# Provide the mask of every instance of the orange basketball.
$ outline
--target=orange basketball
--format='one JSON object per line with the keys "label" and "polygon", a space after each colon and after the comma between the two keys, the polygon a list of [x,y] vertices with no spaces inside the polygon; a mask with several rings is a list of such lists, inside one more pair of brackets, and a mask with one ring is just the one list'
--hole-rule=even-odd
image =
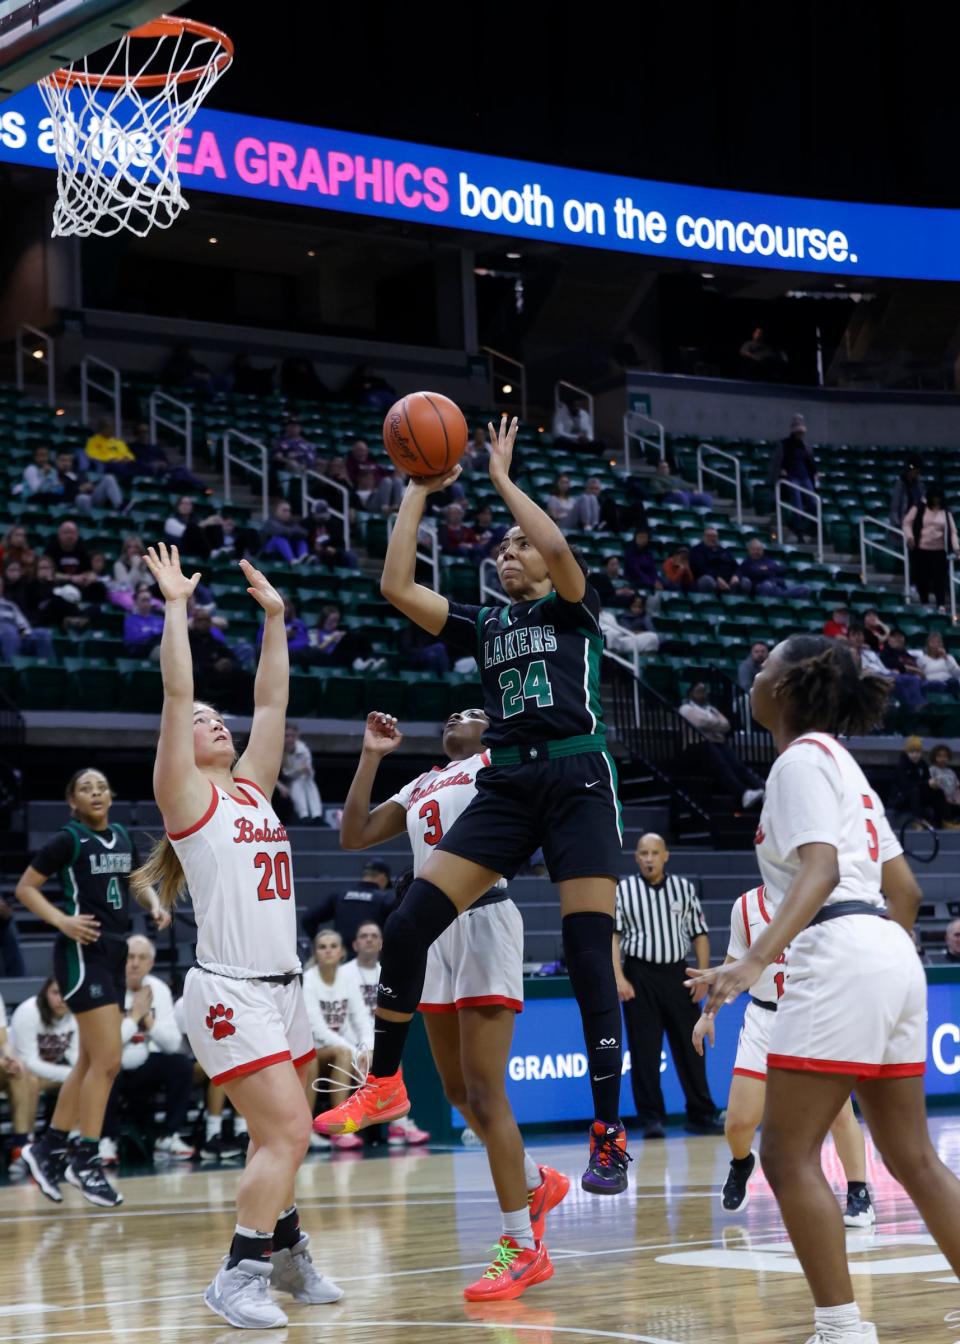
{"label": "orange basketball", "polygon": [[444,395],[433,392],[416,392],[407,395],[393,405],[385,417],[382,434],[386,451],[397,467],[416,477],[430,477],[450,471],[460,459],[466,448],[468,432],[466,420],[458,406]]}

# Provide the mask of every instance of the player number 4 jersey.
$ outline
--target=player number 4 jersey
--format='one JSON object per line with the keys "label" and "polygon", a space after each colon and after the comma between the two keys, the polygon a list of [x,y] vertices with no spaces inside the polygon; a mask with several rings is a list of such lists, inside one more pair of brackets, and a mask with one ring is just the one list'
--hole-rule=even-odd
{"label": "player number 4 jersey", "polygon": [[[389,800],[406,809],[407,828],[414,859],[414,873],[418,874],[440,840],[451,828],[476,795],[476,777],[480,770],[489,765],[489,755],[484,752],[460,761],[452,762],[445,767],[437,767],[419,776],[406,785]],[[508,884],[502,879],[496,885],[504,889]]]}
{"label": "player number 4 jersey", "polygon": [[884,908],[880,877],[883,863],[903,853],[886,818],[883,805],[852,756],[832,735],[811,731],[793,741],[777,759],[770,772],[756,840],[758,861],[764,884],[764,902],[771,916],[779,905],[800,868],[799,847],[809,843],[828,843],[836,849],[840,880],[825,901],[827,905],[848,901],[866,902]]}
{"label": "player number 4 jersey", "polygon": [[252,781],[236,779],[233,794],[211,785],[211,799],[206,813],[191,829],[168,836],[183,866],[198,925],[197,960],[202,967],[223,975],[244,978],[298,972],[296,909],[290,846],[287,833],[262,791]]}

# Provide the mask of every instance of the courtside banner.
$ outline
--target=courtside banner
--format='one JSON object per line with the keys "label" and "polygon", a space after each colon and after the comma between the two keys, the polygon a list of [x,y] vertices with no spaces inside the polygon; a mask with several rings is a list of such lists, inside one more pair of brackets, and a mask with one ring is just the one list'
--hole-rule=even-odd
{"label": "courtside banner", "polygon": [[[848,276],[885,276],[935,280],[960,280],[960,211],[812,200],[668,184],[445,149],[201,108],[184,134],[176,155],[186,196],[192,189],[502,235],[713,264],[721,263]],[[51,122],[36,87],[32,87],[0,104],[0,160],[55,168]],[[120,152],[115,128],[105,122],[90,151],[134,175],[145,169],[151,150],[136,138]]]}
{"label": "courtside banner", "polygon": [[[516,1022],[515,1035],[507,1070],[507,1092],[519,1123],[545,1123],[564,1120],[591,1120],[592,1106],[580,1016],[573,998],[528,999]],[[928,1052],[925,1084],[927,1096],[960,1095],[960,983],[930,983],[928,990]],[[707,1048],[707,1073],[712,1096],[719,1109],[725,1107],[747,998],[743,996],[725,1008],[717,1016],[715,1049]],[[686,1104],[670,1052],[666,1047],[661,1058],[661,1084],[667,1114],[683,1114]],[[631,1060],[626,1052],[621,1091],[621,1111],[626,1117],[635,1114],[630,1084]],[[457,1111],[452,1112],[455,1127],[462,1128],[464,1122]]]}

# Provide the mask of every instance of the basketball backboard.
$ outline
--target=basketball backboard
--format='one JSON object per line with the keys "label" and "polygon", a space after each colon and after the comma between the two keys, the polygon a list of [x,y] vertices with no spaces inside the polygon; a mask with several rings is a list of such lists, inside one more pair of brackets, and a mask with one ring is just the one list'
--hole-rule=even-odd
{"label": "basketball backboard", "polygon": [[164,4],[162,0],[0,0],[0,102],[63,65],[96,51],[130,30],[168,10],[176,9],[179,3]]}

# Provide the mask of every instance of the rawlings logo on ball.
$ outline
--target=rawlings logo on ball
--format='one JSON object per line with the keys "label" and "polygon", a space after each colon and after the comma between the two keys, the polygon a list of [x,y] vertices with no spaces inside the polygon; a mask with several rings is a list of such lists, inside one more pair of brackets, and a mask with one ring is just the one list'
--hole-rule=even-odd
{"label": "rawlings logo on ball", "polygon": [[389,441],[389,447],[406,462],[412,464],[417,462],[417,455],[410,444],[402,429],[402,419],[400,413],[392,413],[388,417],[384,438]]}
{"label": "rawlings logo on ball", "polygon": [[214,1040],[220,1040],[236,1033],[236,1028],[231,1021],[234,1015],[233,1009],[220,1003],[211,1005],[204,1024],[212,1031]]}

